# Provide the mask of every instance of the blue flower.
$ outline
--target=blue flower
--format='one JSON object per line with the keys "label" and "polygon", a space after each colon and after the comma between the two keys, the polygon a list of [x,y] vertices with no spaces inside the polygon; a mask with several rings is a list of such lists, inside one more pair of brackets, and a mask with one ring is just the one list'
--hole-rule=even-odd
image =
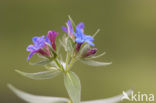
{"label": "blue flower", "polygon": [[46,46],[45,41],[46,43],[45,36],[38,37],[36,36],[32,38],[33,44],[32,44],[27,47],[27,51],[31,52],[30,53],[27,59],[28,60],[36,53],[40,53],[40,54],[48,56],[47,52],[43,51],[42,48],[44,48]]}
{"label": "blue flower", "polygon": [[62,29],[62,30],[68,34],[73,40],[76,40],[74,41],[80,44],[84,43],[85,42],[92,46],[94,46],[93,40],[94,42],[94,40],[92,36],[86,35],[84,33],[84,26],[85,28],[84,23],[80,22],[76,27],[76,31],[74,31],[73,26],[70,20],[68,20],[67,24],[66,22],[67,28],[63,26]]}
{"label": "blue flower", "polygon": [[74,33],[75,37],[76,37],[75,41],[80,44],[84,43],[85,42],[92,46],[95,46],[93,42],[94,40],[92,36],[86,35],[83,33],[83,29],[81,27],[77,26],[76,29],[76,33]]}
{"label": "blue flower", "polygon": [[82,30],[83,33],[84,31],[84,27],[85,27],[83,22],[80,22],[76,27]]}

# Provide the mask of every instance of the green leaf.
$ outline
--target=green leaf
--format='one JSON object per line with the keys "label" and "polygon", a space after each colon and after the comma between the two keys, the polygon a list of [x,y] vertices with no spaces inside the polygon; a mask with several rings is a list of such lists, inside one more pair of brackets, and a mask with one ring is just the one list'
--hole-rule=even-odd
{"label": "green leaf", "polygon": [[[59,42],[64,49],[66,51],[67,51],[66,44],[64,40],[66,39],[62,40],[64,39],[60,40],[62,39],[59,39]],[[66,38],[65,35],[64,37]]]}
{"label": "green leaf", "polygon": [[96,29],[98,30],[94,33],[92,37],[95,38],[95,37],[100,31],[100,29]]}
{"label": "green leaf", "polygon": [[22,91],[14,87],[10,84],[8,84],[9,89],[11,89],[11,91],[12,91],[20,98],[29,103],[68,103],[69,100],[67,98],[55,97],[41,96],[33,95]]}
{"label": "green leaf", "polygon": [[64,76],[64,83],[67,91],[73,103],[80,103],[81,91],[81,86],[80,81],[78,77],[75,73],[70,71],[71,72],[66,73]]}
{"label": "green leaf", "polygon": [[68,52],[72,54],[73,51],[75,47],[75,45],[73,41],[70,37],[68,37],[66,43],[66,47]]}
{"label": "green leaf", "polygon": [[59,70],[55,67],[50,67],[52,66],[48,67],[50,66],[44,66],[46,69],[51,71],[52,70]]}
{"label": "green leaf", "polygon": [[75,44],[74,46],[74,41],[68,36],[64,35],[61,40],[60,38],[59,41],[62,46],[66,52],[72,51],[71,50],[74,48]]}
{"label": "green leaf", "polygon": [[74,32],[75,31],[76,33],[76,26],[74,22],[70,16],[70,14],[68,17],[72,24]]}
{"label": "green leaf", "polygon": [[[22,91],[14,87],[10,84],[8,84],[9,89],[15,93],[18,97],[29,103],[70,103],[69,100],[70,99],[65,98],[57,97],[41,96],[33,95]],[[120,95],[104,99],[95,100],[87,101],[83,101],[79,103],[116,103],[120,102],[122,97],[123,97],[123,94]],[[127,95],[131,95],[131,94],[133,91],[134,90],[130,90],[126,92]]]}
{"label": "green leaf", "polygon": [[[123,94],[109,98],[98,100],[86,101],[80,103],[116,103],[120,102],[122,97],[123,97]],[[126,92],[127,95],[131,95],[131,94],[133,90],[130,90]]]}
{"label": "green leaf", "polygon": [[44,60],[39,62],[33,63],[29,63],[32,65],[45,65],[51,62],[51,60],[47,59]]}
{"label": "green leaf", "polygon": [[86,43],[83,43],[79,52],[78,57],[80,57],[87,53],[88,49],[89,47],[90,49],[90,45]]}
{"label": "green leaf", "polygon": [[40,80],[53,78],[60,74],[61,72],[58,70],[45,71],[41,72],[33,73],[28,73],[21,71],[17,70],[15,71],[22,75],[26,77],[31,79],[35,79]]}
{"label": "green leaf", "polygon": [[94,55],[87,58],[85,59],[95,59],[101,57],[107,53],[104,52],[98,55],[95,55],[94,57]]}
{"label": "green leaf", "polygon": [[79,61],[83,62],[82,63],[92,66],[106,66],[112,64],[111,62],[107,63],[106,62],[102,62],[90,60],[83,59]]}

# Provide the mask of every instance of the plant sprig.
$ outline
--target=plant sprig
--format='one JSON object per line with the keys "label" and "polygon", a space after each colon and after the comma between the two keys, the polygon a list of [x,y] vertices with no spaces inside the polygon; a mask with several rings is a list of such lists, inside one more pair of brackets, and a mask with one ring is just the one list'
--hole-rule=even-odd
{"label": "plant sprig", "polygon": [[104,66],[112,64],[110,63],[101,62],[90,60],[92,59],[100,57],[104,55],[104,53],[100,55],[96,56],[95,55],[97,52],[97,48],[92,48],[96,45],[93,42],[95,37],[99,31],[99,28],[97,31],[93,36],[88,35],[84,34],[84,23],[81,22],[77,25],[76,26],[73,20],[72,20],[70,16],[69,15],[69,19],[66,24],[66,28],[64,25],[62,28],[65,33],[65,34],[60,42],[63,48],[65,49],[66,53],[66,58],[64,62],[60,57],[60,52],[58,53],[56,44],[55,43],[56,38],[59,34],[59,33],[52,30],[48,32],[47,36],[42,36],[40,37],[36,36],[32,38],[33,43],[27,47],[27,51],[31,52],[30,53],[27,59],[29,61],[32,56],[36,54],[38,54],[43,60],[39,62],[35,63],[30,63],[33,65],[40,65],[44,66],[46,70],[41,72],[33,73],[29,73],[17,70],[15,71],[22,75],[29,78],[38,80],[49,79],[53,78],[61,74],[64,74],[64,83],[67,91],[71,100],[71,103],[80,103],[81,99],[81,85],[79,77],[73,72],[71,70],[72,66],[78,61],[80,61],[86,64],[93,66]]}

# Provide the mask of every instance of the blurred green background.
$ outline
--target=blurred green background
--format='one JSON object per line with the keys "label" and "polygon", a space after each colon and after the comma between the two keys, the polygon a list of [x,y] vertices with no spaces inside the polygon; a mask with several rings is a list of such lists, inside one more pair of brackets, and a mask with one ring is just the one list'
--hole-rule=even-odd
{"label": "blurred green background", "polygon": [[99,28],[101,29],[100,33],[96,36],[95,44],[101,54],[104,50],[107,54],[99,60],[108,62],[112,61],[112,65],[105,67],[90,67],[77,62],[73,70],[80,77],[82,86],[82,100],[88,100],[105,98],[114,96],[122,93],[123,90],[127,90],[134,87],[136,93],[139,91],[142,93],[152,93],[156,95],[156,21],[156,0],[0,0],[0,62],[0,103],[25,103],[14,95],[6,86],[7,83],[11,83],[16,87],[27,92],[38,95],[56,96],[63,97],[68,97],[63,82],[63,76],[59,76],[53,79],[47,80],[29,80],[13,71],[17,69],[28,72],[35,72],[44,70],[44,68],[37,66],[30,66],[26,60],[28,53],[25,48],[31,43],[31,38],[34,36],[46,35],[49,30],[55,30],[60,32],[60,36],[64,34],[61,29],[62,24],[63,26],[68,19],[67,15],[71,15],[75,22],[77,23],[81,21],[85,23],[85,33],[91,35]]}

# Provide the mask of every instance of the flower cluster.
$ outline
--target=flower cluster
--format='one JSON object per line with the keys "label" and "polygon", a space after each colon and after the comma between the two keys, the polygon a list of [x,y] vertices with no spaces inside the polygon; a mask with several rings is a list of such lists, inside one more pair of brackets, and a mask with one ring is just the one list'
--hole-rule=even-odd
{"label": "flower cluster", "polygon": [[[55,41],[56,37],[60,34],[57,32],[53,31],[49,31],[46,37],[45,36],[37,37],[38,36],[33,37],[32,42],[33,40],[33,44],[32,44],[27,47],[27,51],[31,52],[30,53],[27,59],[28,60],[35,54],[37,53],[48,58],[53,58],[52,53],[56,51],[56,46]],[[67,27],[63,26],[62,25],[62,30],[73,40],[74,44],[76,47],[76,51],[79,51],[81,47],[82,44],[87,43],[91,46],[95,46],[94,42],[93,44],[94,38],[92,36],[84,34],[84,23],[80,23],[74,28],[73,24],[72,24],[71,20],[68,20],[66,24]],[[81,57],[87,57],[96,53],[97,51],[97,49],[93,48],[95,49],[88,48],[87,54],[85,54]],[[53,49],[50,49],[51,48]],[[50,51],[51,50],[53,51]]]}

